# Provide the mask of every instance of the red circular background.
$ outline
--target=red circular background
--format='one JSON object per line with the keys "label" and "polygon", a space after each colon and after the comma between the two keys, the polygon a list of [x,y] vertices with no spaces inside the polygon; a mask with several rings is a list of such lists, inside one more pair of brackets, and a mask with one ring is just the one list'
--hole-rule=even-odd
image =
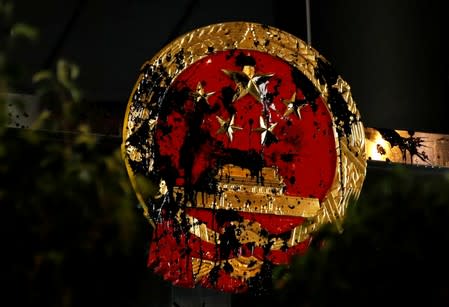
{"label": "red circular background", "polygon": [[[314,111],[309,103],[300,109],[301,119],[293,113],[284,117],[287,106],[282,101],[290,99],[296,91],[296,99],[304,99],[301,84],[297,85],[292,78],[292,70],[295,69],[283,60],[261,52],[250,50],[232,50],[213,53],[192,64],[179,74],[172,84],[171,89],[181,91],[187,88],[194,92],[198,83],[202,83],[206,93],[215,92],[208,99],[209,104],[214,111],[203,116],[200,130],[225,147],[245,151],[252,150],[263,153],[265,166],[276,166],[286,185],[285,194],[294,196],[311,197],[323,200],[332,184],[336,169],[336,149],[332,118],[323,100],[319,96],[314,102],[316,107]],[[267,90],[274,95],[269,109],[272,123],[278,123],[273,131],[278,141],[267,146],[261,144],[261,134],[252,130],[259,127],[259,118],[262,113],[262,104],[249,94],[237,100],[232,104],[236,112],[234,124],[243,129],[234,131],[232,142],[225,133],[216,134],[220,127],[216,115],[226,120],[232,116],[223,104],[222,89],[227,87],[236,88],[236,83],[221,70],[242,71],[242,67],[236,63],[236,57],[242,54],[255,58],[255,74],[274,74],[268,81]],[[156,130],[156,141],[161,156],[168,157],[170,162],[178,172],[175,184],[181,186],[185,183],[185,170],[181,162],[181,149],[189,132],[188,116],[196,111],[193,99],[189,99],[184,102],[182,111],[170,110],[165,118],[159,121]],[[216,167],[211,156],[219,150],[213,143],[208,142],[195,148],[191,180],[193,184],[206,169]]]}

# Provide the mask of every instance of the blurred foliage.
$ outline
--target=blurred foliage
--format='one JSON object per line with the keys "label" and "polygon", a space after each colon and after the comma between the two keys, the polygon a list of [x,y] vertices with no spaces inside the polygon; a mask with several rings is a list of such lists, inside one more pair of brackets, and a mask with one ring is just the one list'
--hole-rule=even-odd
{"label": "blurred foliage", "polygon": [[168,294],[169,287],[163,283],[146,268],[147,248],[151,230],[137,206],[138,202],[132,189],[119,151],[121,139],[100,137],[91,132],[89,123],[81,121],[83,113],[89,112],[89,104],[84,100],[76,83],[79,72],[78,67],[69,61],[59,60],[54,70],[38,72],[32,78],[35,86],[33,94],[40,109],[40,114],[29,129],[17,129],[6,126],[10,108],[23,108],[24,104],[19,103],[9,95],[17,79],[31,77],[13,56],[19,40],[24,44],[32,44],[38,35],[34,27],[21,23],[13,23],[11,2],[0,1],[0,176],[2,180],[0,187],[0,232],[2,260],[0,266],[2,285],[2,300],[11,302],[15,306],[136,306],[145,301],[143,297],[156,293],[165,300],[164,293]]}
{"label": "blurred foliage", "polygon": [[[296,258],[292,263],[290,270],[283,270],[275,281],[278,288],[277,293],[280,304],[288,306],[332,306],[336,305],[360,306],[389,305],[395,303],[402,305],[449,306],[449,252],[447,248],[449,244],[449,176],[447,171],[429,170],[420,170],[399,166],[395,166],[376,174],[374,168],[370,174],[373,178],[368,177],[360,199],[350,205],[343,225],[344,233],[339,233],[333,225],[326,225],[319,231],[315,242],[322,242],[311,247],[304,257]],[[286,304],[294,297],[295,305]]]}
{"label": "blurred foliage", "polygon": [[290,265],[278,267],[272,276],[275,289],[271,295],[256,297],[241,295],[233,296],[233,306],[247,306],[251,304],[262,306],[385,306],[393,305],[409,306],[449,306],[449,227],[449,170],[427,169],[383,164],[381,168],[370,167],[360,198],[349,205],[343,225],[343,232],[339,232],[333,224],[324,225],[317,233],[314,242],[303,256],[294,258]]}

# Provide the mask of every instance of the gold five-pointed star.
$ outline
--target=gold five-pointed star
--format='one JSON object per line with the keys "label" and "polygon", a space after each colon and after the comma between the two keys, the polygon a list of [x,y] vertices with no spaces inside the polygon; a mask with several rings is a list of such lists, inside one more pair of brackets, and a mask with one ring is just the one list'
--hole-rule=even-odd
{"label": "gold five-pointed star", "polygon": [[216,92],[212,92],[206,93],[204,88],[200,81],[198,83],[196,89],[196,91],[191,93],[191,95],[193,98],[195,103],[199,103],[202,99],[203,100],[208,104],[209,104],[208,99],[209,97],[215,93]]}
{"label": "gold five-pointed star", "polygon": [[252,95],[257,101],[261,102],[264,95],[265,95],[264,91],[263,86],[274,74],[256,74],[254,66],[245,65],[241,71],[233,71],[222,69],[222,71],[234,81],[237,85],[236,92],[233,98],[233,102],[243,97],[248,94]]}
{"label": "gold five-pointed star", "polygon": [[307,100],[297,100],[296,97],[296,93],[295,91],[290,99],[284,99],[283,102],[286,106],[287,108],[285,112],[284,111],[284,116],[287,116],[293,113],[297,115],[300,120],[301,118],[300,110],[307,104]]}
{"label": "gold five-pointed star", "polygon": [[217,119],[220,125],[220,127],[217,131],[217,135],[219,133],[226,133],[232,143],[234,130],[240,130],[244,129],[240,127],[234,125],[234,115],[232,115],[231,119],[227,121],[218,116],[216,116]]}
{"label": "gold five-pointed star", "polygon": [[268,127],[268,123],[264,121],[263,117],[262,116],[259,118],[260,126],[261,127],[253,129],[253,131],[256,131],[261,133],[261,143],[262,145],[266,143],[268,137],[270,136],[274,138],[275,140],[275,137],[273,131],[277,124],[278,123],[274,123],[269,126]]}

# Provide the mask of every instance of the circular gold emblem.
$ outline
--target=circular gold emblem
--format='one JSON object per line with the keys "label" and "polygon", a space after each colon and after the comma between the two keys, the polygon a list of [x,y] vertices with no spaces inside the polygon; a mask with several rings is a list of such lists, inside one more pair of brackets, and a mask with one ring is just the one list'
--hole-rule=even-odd
{"label": "circular gold emblem", "polygon": [[191,287],[197,284],[229,292],[259,291],[270,288],[271,272],[274,266],[288,263],[292,256],[305,252],[317,227],[327,222],[340,223],[350,198],[358,198],[365,176],[366,168],[364,128],[347,84],[320,54],[297,37],[275,28],[254,23],[230,22],[199,28],[176,39],[143,65],[129,100],[123,128],[123,155],[131,179],[146,216],[154,227],[149,264],[158,274],[177,285]]}

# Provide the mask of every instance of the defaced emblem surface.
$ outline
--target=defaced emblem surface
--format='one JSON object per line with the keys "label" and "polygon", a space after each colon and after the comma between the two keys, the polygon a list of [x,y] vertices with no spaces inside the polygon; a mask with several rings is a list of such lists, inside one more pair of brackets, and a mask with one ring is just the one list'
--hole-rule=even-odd
{"label": "defaced emblem surface", "polygon": [[129,174],[146,216],[154,227],[149,256],[149,266],[174,284],[187,287],[198,285],[228,292],[260,291],[270,287],[272,268],[277,265],[289,263],[290,257],[306,251],[318,226],[326,222],[340,223],[350,198],[357,198],[365,178],[366,166],[363,125],[348,85],[319,53],[298,38],[276,28],[253,23],[232,22],[203,27],[186,34],[173,41],[142,66],[140,74],[130,97],[124,121],[122,150]]}

